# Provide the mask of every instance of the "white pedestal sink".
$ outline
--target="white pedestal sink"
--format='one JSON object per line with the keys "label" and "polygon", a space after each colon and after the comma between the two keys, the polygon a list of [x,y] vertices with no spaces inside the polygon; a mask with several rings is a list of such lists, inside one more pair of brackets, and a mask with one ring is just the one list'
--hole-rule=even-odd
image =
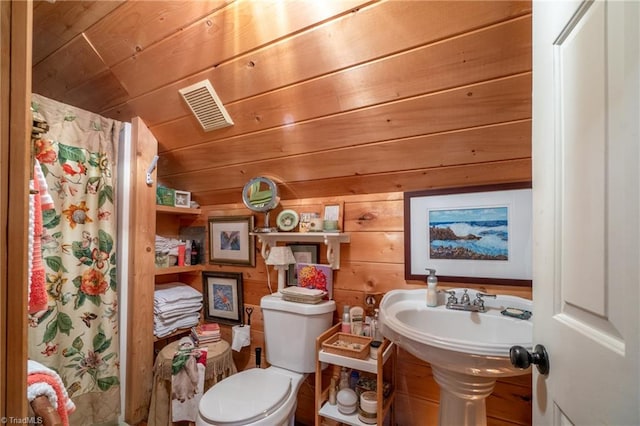
{"label": "white pedestal sink", "polygon": [[[380,305],[380,322],[383,335],[411,354],[431,364],[434,377],[441,389],[439,416],[439,425],[486,425],[486,410],[485,399],[492,393],[497,377],[523,375],[531,371],[512,367],[509,356],[509,350],[514,344],[532,350],[532,321],[503,316],[500,312],[508,307],[533,311],[532,301],[517,297],[500,295],[495,299],[485,299],[486,312],[472,312],[446,309],[444,295],[439,295],[439,307],[426,307],[426,289],[415,290],[392,290],[385,295]],[[471,300],[475,299],[475,290],[468,290]],[[462,295],[463,289],[455,289],[458,299]]]}

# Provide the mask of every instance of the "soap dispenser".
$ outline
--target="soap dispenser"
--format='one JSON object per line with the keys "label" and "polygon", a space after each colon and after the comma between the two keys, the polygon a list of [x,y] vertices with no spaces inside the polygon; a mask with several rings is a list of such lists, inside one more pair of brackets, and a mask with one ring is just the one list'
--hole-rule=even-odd
{"label": "soap dispenser", "polygon": [[426,299],[428,307],[436,307],[438,303],[438,293],[437,286],[438,280],[435,274],[435,269],[430,269],[426,269],[429,273],[427,280],[427,294]]}

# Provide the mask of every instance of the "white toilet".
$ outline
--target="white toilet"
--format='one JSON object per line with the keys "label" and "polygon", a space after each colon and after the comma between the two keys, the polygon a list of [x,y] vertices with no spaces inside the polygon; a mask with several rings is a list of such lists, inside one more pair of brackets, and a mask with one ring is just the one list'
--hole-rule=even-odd
{"label": "white toilet", "polygon": [[218,383],[205,393],[200,402],[196,426],[215,425],[221,426],[250,425],[293,425],[299,387],[309,373],[315,371],[315,339],[332,325],[333,312],[336,308],[334,301],[326,301],[316,304],[305,304],[285,301],[278,295],[269,295],[262,298],[260,304],[263,314],[266,358],[271,367],[265,369],[253,368],[228,377]]}

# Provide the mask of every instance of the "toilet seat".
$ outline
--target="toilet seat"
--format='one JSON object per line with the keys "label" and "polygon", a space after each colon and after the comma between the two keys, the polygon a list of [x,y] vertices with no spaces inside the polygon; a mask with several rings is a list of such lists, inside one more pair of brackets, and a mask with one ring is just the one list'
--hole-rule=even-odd
{"label": "toilet seat", "polygon": [[200,416],[207,422],[212,424],[230,426],[251,423],[267,417],[279,408],[285,402],[292,392],[291,378],[268,369],[253,368],[228,377],[215,385],[203,395],[199,405]]}

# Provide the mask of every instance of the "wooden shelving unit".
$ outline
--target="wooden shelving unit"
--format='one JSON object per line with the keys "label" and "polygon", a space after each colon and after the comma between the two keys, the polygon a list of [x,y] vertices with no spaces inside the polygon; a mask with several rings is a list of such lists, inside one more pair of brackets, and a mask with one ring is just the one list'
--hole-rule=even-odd
{"label": "wooden shelving unit", "polygon": [[[175,219],[182,217],[195,217],[201,213],[201,209],[156,205],[156,216],[159,217],[161,215],[170,217],[162,221],[162,226],[166,232],[167,225],[171,228],[171,237],[176,237],[179,229],[179,221]],[[169,275],[176,275],[180,281],[180,274],[194,274],[199,275],[204,269],[203,265],[193,265],[175,266],[155,268],[154,272],[156,278]],[[154,336],[154,343],[159,342],[168,341],[177,336],[180,336],[190,332],[190,328],[181,328],[166,336],[160,337]],[[195,281],[201,284],[201,278],[196,278]],[[188,282],[193,283],[194,279],[189,279]]]}
{"label": "wooden shelving unit", "polygon": [[[396,348],[394,344],[385,339],[378,352],[377,358],[358,359],[327,352],[323,350],[321,343],[340,331],[342,323],[338,323],[317,338],[316,343],[315,413],[315,424],[320,425],[323,417],[345,424],[359,426],[368,425],[359,420],[357,413],[346,415],[340,412],[336,405],[332,405],[328,402],[329,386],[323,384],[322,365],[326,363],[341,366],[376,375],[377,401],[378,412],[376,425],[383,426],[386,417],[390,416],[390,424],[394,424],[394,415],[393,406],[395,398],[395,390]],[[386,378],[392,387],[386,399],[383,394],[383,385]]]}

